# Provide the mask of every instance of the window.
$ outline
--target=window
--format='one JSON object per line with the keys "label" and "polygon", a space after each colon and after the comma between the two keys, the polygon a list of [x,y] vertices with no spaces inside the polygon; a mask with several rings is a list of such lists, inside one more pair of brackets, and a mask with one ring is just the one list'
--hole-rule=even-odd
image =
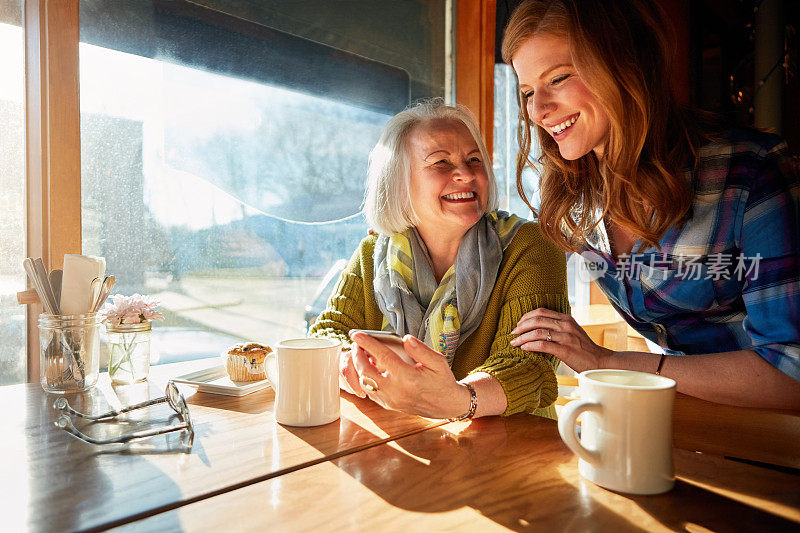
{"label": "window", "polygon": [[[531,211],[518,194],[516,183],[516,159],[519,148],[517,137],[517,131],[519,107],[516,75],[511,67],[505,64],[496,64],[494,71],[494,127],[493,168],[498,184],[500,205],[501,209],[517,214],[525,218],[532,217]],[[527,197],[533,207],[538,208],[540,200],[538,177],[530,168],[526,168],[523,174],[523,180]],[[535,159],[538,150],[537,139],[533,137],[531,151]]]}
{"label": "window", "polygon": [[129,0],[125,2],[80,1],[80,43],[82,223],[83,253],[106,257],[109,272],[117,276],[115,292],[152,294],[160,299],[167,319],[153,329],[153,357],[162,363],[216,355],[231,343],[251,340],[266,342],[305,334],[304,314],[329,269],[340,259],[348,257],[368,231],[360,211],[368,154],[389,118],[416,98],[445,95],[446,3],[409,0],[382,4],[368,0],[347,2],[266,2]]}
{"label": "window", "polygon": [[25,236],[26,205],[25,192],[24,100],[24,40],[22,28],[22,10],[20,1],[11,0],[0,4],[0,78],[0,192],[0,286],[0,385],[22,382],[26,381],[26,331],[25,308],[17,303],[16,294],[26,283],[22,262],[26,256]]}

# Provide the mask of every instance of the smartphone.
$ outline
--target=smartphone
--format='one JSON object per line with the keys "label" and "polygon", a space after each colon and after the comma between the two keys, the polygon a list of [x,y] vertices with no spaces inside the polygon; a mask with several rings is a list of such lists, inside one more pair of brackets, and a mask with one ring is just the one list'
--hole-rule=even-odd
{"label": "smartphone", "polygon": [[380,341],[393,351],[405,362],[414,366],[416,363],[405,351],[402,338],[391,332],[377,330],[351,329],[350,334],[358,332],[367,334]]}

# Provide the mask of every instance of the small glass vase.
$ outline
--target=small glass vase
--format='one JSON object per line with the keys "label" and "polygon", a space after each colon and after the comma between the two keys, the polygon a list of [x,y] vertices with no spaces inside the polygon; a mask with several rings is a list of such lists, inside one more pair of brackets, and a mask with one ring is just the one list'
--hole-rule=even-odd
{"label": "small glass vase", "polygon": [[121,384],[129,384],[145,380],[149,374],[150,356],[151,322],[147,321],[142,323],[132,324],[106,325],[109,354],[108,370],[112,383]]}

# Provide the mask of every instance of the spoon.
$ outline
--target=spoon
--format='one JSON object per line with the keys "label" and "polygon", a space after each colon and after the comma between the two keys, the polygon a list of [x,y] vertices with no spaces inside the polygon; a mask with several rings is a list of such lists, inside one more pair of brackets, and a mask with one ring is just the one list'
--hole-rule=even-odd
{"label": "spoon", "polygon": [[92,312],[97,312],[102,306],[105,302],[114,286],[116,280],[114,275],[110,275],[103,280],[99,295],[97,300],[92,308]]}
{"label": "spoon", "polygon": [[100,296],[102,285],[104,280],[98,277],[92,279],[90,286],[89,311],[90,313],[95,311],[96,304]]}

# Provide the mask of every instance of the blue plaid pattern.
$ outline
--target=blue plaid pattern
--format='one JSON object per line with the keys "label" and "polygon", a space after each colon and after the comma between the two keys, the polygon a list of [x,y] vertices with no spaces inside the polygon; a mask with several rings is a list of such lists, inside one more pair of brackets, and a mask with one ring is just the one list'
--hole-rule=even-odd
{"label": "blue plaid pattern", "polygon": [[634,329],[672,354],[705,354],[746,349],[755,351],[774,366],[795,379],[800,380],[800,180],[797,163],[789,157],[786,144],[777,136],[744,129],[727,131],[721,140],[704,145],[699,151],[700,165],[692,180],[694,199],[688,222],[681,228],[672,228],[660,241],[661,251],[649,246],[617,263],[612,258],[603,224],[598,225],[583,256],[591,256],[606,273],[596,281],[615,308]]}

